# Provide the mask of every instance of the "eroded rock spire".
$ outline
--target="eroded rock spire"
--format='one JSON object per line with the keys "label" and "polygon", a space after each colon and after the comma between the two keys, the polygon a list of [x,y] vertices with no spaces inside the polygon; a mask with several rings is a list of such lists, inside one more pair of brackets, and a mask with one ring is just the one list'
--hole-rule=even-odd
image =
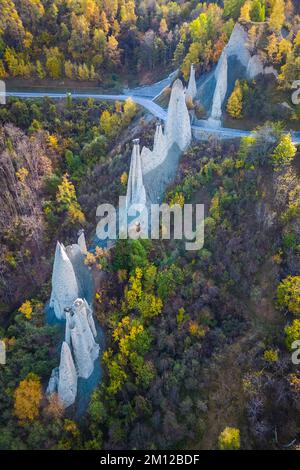
{"label": "eroded rock spire", "polygon": [[162,150],[162,149],[165,145],[165,135],[164,137],[162,126],[160,122],[157,122],[156,127],[156,129],[154,137],[153,152],[158,152]]}
{"label": "eroded rock spire", "polygon": [[222,106],[226,96],[227,91],[228,77],[228,71],[227,54],[225,49],[222,54],[215,72],[216,85],[213,97],[213,101],[212,106],[211,115],[209,120],[211,124],[215,123],[217,125],[221,124],[222,112]]}
{"label": "eroded rock spire", "polygon": [[78,233],[78,242],[77,242],[80,249],[83,254],[87,254],[87,252],[88,252],[85,238],[85,234],[83,229],[81,229]]}
{"label": "eroded rock spire", "polygon": [[167,117],[165,131],[168,147],[169,149],[175,142],[181,151],[183,151],[187,148],[191,141],[192,136],[191,133],[191,125],[188,110],[186,104],[185,95],[182,83],[178,78],[174,83],[172,88]]}
{"label": "eroded rock spire", "polygon": [[65,342],[63,342],[61,350],[61,355],[59,368],[58,379],[58,395],[60,399],[63,403],[66,408],[74,403],[76,399],[77,391],[77,374],[76,370],[70,349],[69,345]]}
{"label": "eroded rock spire", "polygon": [[65,308],[70,307],[79,295],[79,291],[76,277],[73,266],[67,254],[65,247],[57,241],[52,277],[52,291],[50,301],[50,307],[54,309],[55,314],[58,319],[62,319],[66,317],[64,312]]}
{"label": "eroded rock spire", "polygon": [[74,356],[74,359],[78,376],[87,379],[91,375],[94,369],[94,362],[99,355],[99,346],[95,341],[96,331],[91,310],[85,300],[81,299],[77,299],[73,304],[71,309],[66,312],[66,342],[71,344]]}
{"label": "eroded rock spire", "polygon": [[143,182],[143,177],[141,159],[140,150],[139,139],[135,139],[133,142],[133,149],[131,159],[130,169],[129,174],[127,188],[126,202],[127,208],[134,204],[146,205],[146,193],[145,188]]}
{"label": "eroded rock spire", "polygon": [[194,66],[192,63],[190,70],[190,75],[187,90],[185,95],[193,100],[196,96],[197,92],[197,89],[195,77],[195,71]]}

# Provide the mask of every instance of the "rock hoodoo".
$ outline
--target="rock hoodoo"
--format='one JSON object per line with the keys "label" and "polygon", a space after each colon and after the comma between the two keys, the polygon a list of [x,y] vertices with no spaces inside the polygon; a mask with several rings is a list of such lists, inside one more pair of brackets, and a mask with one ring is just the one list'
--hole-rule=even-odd
{"label": "rock hoodoo", "polygon": [[65,342],[63,342],[61,350],[61,356],[58,375],[58,384],[57,389],[58,395],[65,407],[71,406],[75,402],[77,393],[77,374],[71,352],[69,345]]}
{"label": "rock hoodoo", "polygon": [[87,248],[85,237],[84,231],[83,229],[78,232],[78,242],[77,242],[80,249],[82,253],[86,255],[88,251]]}
{"label": "rock hoodoo", "polygon": [[57,241],[52,277],[52,291],[50,301],[50,307],[54,309],[55,314],[58,319],[62,319],[65,318],[64,309],[70,306],[79,296],[79,291],[76,277],[73,266],[71,262],[64,246]]}
{"label": "rock hoodoo", "polygon": [[228,76],[228,72],[227,55],[226,50],[224,50],[222,54],[215,72],[216,84],[215,91],[214,91],[212,107],[211,114],[209,121],[211,124],[220,125],[222,116],[222,109],[223,103],[225,99],[227,91]]}
{"label": "rock hoodoo", "polygon": [[76,370],[70,348],[67,342],[63,342],[61,350],[60,363],[59,367],[53,368],[46,392],[49,396],[50,394],[57,393],[59,397],[65,408],[69,407],[75,402],[77,393],[77,382],[78,378]]}
{"label": "rock hoodoo", "polygon": [[85,299],[76,299],[71,308],[65,308],[66,325],[65,328],[65,340],[62,344],[61,352],[60,365],[53,370],[49,381],[46,393],[48,394],[57,393],[66,408],[70,406],[75,402],[77,393],[77,385],[78,377],[88,379],[94,371],[94,363],[99,355],[99,346],[95,340],[97,333],[92,313],[92,310]]}
{"label": "rock hoodoo", "polygon": [[191,141],[192,136],[191,133],[191,126],[190,119],[185,99],[185,95],[182,83],[178,78],[174,83],[172,88],[167,117],[165,131],[168,149],[175,143],[176,143],[181,151],[183,151],[187,148]]}
{"label": "rock hoodoo", "polygon": [[72,347],[76,368],[78,376],[86,379],[89,378],[93,371],[94,367],[94,362],[99,355],[99,346],[95,341],[94,334],[96,332],[90,309],[87,304],[83,299],[77,299],[72,306],[73,307],[66,312],[66,340]]}
{"label": "rock hoodoo", "polygon": [[162,125],[158,122],[156,129],[154,138],[153,151],[144,146],[141,153],[142,167],[142,171],[144,177],[147,174],[152,170],[156,168],[163,162],[167,155],[168,149],[167,144],[167,140],[163,132]]}
{"label": "rock hoodoo", "polygon": [[140,150],[139,139],[135,139],[133,142],[133,148],[127,187],[126,203],[127,209],[133,204],[139,204],[145,206],[146,204],[146,193],[145,188],[143,182],[143,178],[141,158]]}
{"label": "rock hoodoo", "polygon": [[[139,146],[137,142],[134,145],[131,162],[127,190],[127,208],[134,203],[145,205],[147,208],[152,203],[158,203],[165,189],[174,176],[178,162],[179,154],[187,148],[191,141],[192,137],[191,126],[189,114],[186,104],[186,95],[181,81],[178,78],[174,83],[172,88],[164,132],[160,123],[157,124],[154,137],[153,150],[143,147],[140,155],[139,150]],[[143,226],[143,216],[141,216],[142,224]]]}
{"label": "rock hoodoo", "polygon": [[159,121],[156,126],[156,132],[155,130],[153,149],[153,153],[158,153],[164,148],[166,143],[164,134],[163,133],[162,125]]}
{"label": "rock hoodoo", "polygon": [[195,77],[195,71],[194,66],[192,63],[190,70],[190,75],[187,90],[185,95],[193,100],[196,96],[197,92],[197,87]]}
{"label": "rock hoodoo", "polygon": [[84,254],[87,250],[83,231],[78,234],[81,239],[78,244],[71,245],[66,248],[58,242],[56,249],[52,281],[52,291],[50,305],[54,310],[55,317],[60,320],[66,320],[65,327],[65,337],[61,349],[60,365],[53,370],[47,388],[47,394],[57,393],[66,408],[73,404],[76,399],[78,378],[88,379],[94,371],[94,364],[99,355],[99,346],[96,342],[97,332],[93,317],[93,310],[85,298],[79,298],[78,292],[84,292],[83,287],[79,288],[85,278]]}

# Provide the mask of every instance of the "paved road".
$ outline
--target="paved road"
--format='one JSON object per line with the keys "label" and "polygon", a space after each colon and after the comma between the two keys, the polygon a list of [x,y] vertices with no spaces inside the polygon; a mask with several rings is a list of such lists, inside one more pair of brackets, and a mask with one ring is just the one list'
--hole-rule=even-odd
{"label": "paved road", "polygon": [[[85,99],[89,97],[97,100],[108,101],[124,101],[130,97],[139,105],[143,107],[153,114],[153,115],[162,120],[165,120],[167,115],[166,111],[150,99],[143,97],[126,94],[117,94],[113,95],[107,94],[81,93],[72,93],[72,99]],[[40,98],[47,97],[55,99],[61,99],[66,98],[66,93],[60,92],[28,92],[16,91],[14,92],[6,92],[6,96],[10,97],[27,98]]]}
{"label": "paved road", "polygon": [[[71,94],[73,99],[85,99],[88,97],[96,99],[94,100],[113,101],[124,101],[130,97],[134,100],[135,103],[146,109],[156,117],[161,120],[165,121],[168,113],[161,107],[149,98],[127,94],[118,94],[112,95],[108,94],[86,93],[79,93],[75,92]],[[222,138],[239,138],[251,135],[250,131],[219,127],[212,127],[208,121],[203,120],[200,125],[193,125],[192,128],[195,138],[203,138],[208,135],[216,135]],[[7,92],[6,95],[10,97],[29,98],[40,98],[47,97],[55,99],[61,99],[66,98],[66,93],[60,92],[28,92],[16,91],[14,92]],[[300,132],[292,132],[293,140],[294,144],[300,144]]]}

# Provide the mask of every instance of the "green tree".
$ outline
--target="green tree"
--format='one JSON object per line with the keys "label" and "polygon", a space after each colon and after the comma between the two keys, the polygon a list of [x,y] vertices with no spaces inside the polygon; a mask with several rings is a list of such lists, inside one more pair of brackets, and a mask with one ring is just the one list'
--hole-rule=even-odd
{"label": "green tree", "polygon": [[40,79],[44,79],[46,75],[44,68],[42,64],[38,59],[36,62],[36,71],[37,75]]}
{"label": "green tree", "polygon": [[56,47],[49,50],[48,49],[46,56],[47,56],[46,63],[46,70],[50,78],[54,79],[58,79],[61,78],[62,74],[62,56],[58,48]]}
{"label": "green tree", "polygon": [[117,113],[112,113],[112,114],[107,110],[106,110],[102,112],[100,119],[100,127],[106,136],[112,139],[116,137],[119,131],[120,127],[120,118]]}
{"label": "green tree", "polygon": [[235,20],[239,19],[241,8],[245,2],[245,0],[224,0],[224,9],[223,14],[225,18],[232,18]]}
{"label": "green tree", "polygon": [[287,90],[291,90],[292,83],[296,80],[298,80],[300,75],[300,56],[296,57],[295,58],[294,54],[288,53],[286,63],[281,67],[279,76],[278,77],[279,82],[282,88]]}
{"label": "green tree", "polygon": [[125,270],[129,273],[133,273],[137,267],[146,267],[148,263],[148,256],[151,246],[151,242],[148,240],[144,240],[140,239],[134,240],[129,239],[125,240],[119,239],[116,244],[114,252],[113,261],[113,267],[115,271],[121,270]]}
{"label": "green tree", "polygon": [[250,17],[252,21],[259,22],[264,22],[266,18],[265,11],[266,9],[265,4],[265,0],[253,0],[251,6],[250,13]]}

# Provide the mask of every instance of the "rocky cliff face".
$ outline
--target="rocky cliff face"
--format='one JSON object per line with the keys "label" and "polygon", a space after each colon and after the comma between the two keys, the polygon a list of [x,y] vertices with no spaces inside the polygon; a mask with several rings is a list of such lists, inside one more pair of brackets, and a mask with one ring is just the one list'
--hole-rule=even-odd
{"label": "rocky cliff face", "polygon": [[251,55],[248,44],[249,44],[247,31],[240,24],[236,23],[234,27],[228,43],[225,48],[228,57],[235,56],[244,67],[247,68]]}
{"label": "rocky cliff face", "polygon": [[47,225],[43,209],[44,187],[45,178],[51,173],[51,159],[55,160],[55,154],[47,147],[47,135],[43,132],[39,132],[30,137],[14,126],[9,124],[0,127],[0,245],[0,315],[8,312],[19,304],[47,279],[51,268],[47,259],[42,257],[47,251],[48,241],[46,235]]}

